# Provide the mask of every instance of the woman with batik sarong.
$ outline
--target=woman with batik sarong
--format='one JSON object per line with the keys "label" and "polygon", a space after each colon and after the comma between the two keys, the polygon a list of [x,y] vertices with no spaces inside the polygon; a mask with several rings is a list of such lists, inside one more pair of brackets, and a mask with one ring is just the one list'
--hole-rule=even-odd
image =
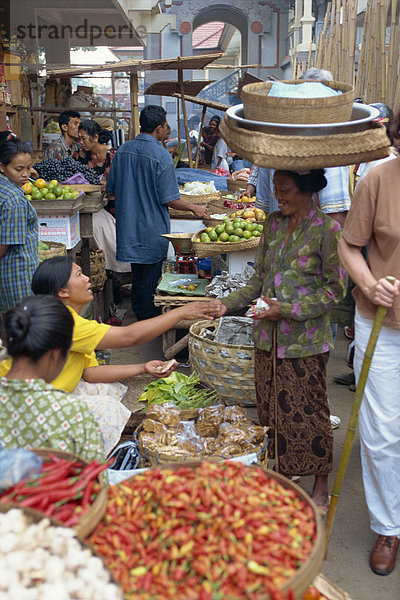
{"label": "woman with batik sarong", "polygon": [[258,415],[261,424],[270,427],[270,456],[275,459],[275,468],[287,477],[308,475],[315,476],[312,498],[322,511],[326,510],[328,502],[328,475],[332,468],[333,441],[326,391],[326,366],[330,350],[333,346],[328,312],[345,296],[346,276],[339,264],[337,245],[340,234],[340,225],[314,205],[312,195],[327,186],[324,171],[293,172],[277,170],[274,175],[275,192],[280,211],[268,214],[254,263],[255,273],[245,287],[216,302],[216,315],[221,316],[230,311],[245,307],[260,296],[270,305],[255,317],[255,379]]}

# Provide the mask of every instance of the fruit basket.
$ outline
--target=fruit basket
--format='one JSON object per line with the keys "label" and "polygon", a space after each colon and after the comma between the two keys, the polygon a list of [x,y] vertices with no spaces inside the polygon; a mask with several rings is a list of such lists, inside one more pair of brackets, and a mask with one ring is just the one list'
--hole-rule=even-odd
{"label": "fruit basket", "polygon": [[[259,243],[259,234],[257,237],[253,236],[242,240],[237,235],[238,241],[219,240],[211,241],[205,228],[199,231],[192,236],[192,245],[194,253],[198,258],[203,258],[211,256],[215,256],[231,252],[239,252],[257,248]],[[219,237],[223,232],[219,233]],[[222,225],[216,227],[223,227]]]}
{"label": "fruit basket", "polygon": [[210,202],[214,200],[216,200],[220,197],[219,193],[206,194],[200,195],[196,195],[186,194],[182,192],[181,191],[180,195],[183,200],[190,202],[193,204],[202,205],[206,205]]}
{"label": "fruit basket", "polygon": [[246,191],[247,184],[247,180],[235,180],[231,178],[227,178],[227,187],[229,192],[238,192],[239,190]]}
{"label": "fruit basket", "polygon": [[52,258],[58,256],[66,256],[67,254],[66,245],[62,243],[49,241],[45,242],[39,241],[39,263],[43,262],[44,260]]}
{"label": "fruit basket", "polygon": [[[248,467],[237,462],[214,463],[206,461],[188,463],[184,465],[166,465],[148,470],[124,481],[124,486],[112,486],[107,515],[90,539],[96,551],[105,553],[105,560],[122,580],[126,600],[132,600],[139,596],[144,600],[161,596],[157,590],[162,588],[164,600],[192,600],[218,598],[265,600],[280,598],[299,600],[318,572],[323,559],[323,525],[318,510],[307,494],[283,476],[259,467]],[[154,570],[151,578],[145,576],[152,556],[161,567]],[[161,561],[154,555],[161,544],[166,547]],[[128,557],[120,552],[128,543],[131,550]],[[143,525],[148,533],[144,539],[142,531]],[[193,511],[193,506],[202,508]]]}

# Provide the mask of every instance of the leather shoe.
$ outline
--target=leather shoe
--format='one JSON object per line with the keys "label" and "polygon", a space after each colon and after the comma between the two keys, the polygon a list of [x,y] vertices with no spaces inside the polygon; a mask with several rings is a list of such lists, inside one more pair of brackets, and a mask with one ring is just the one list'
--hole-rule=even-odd
{"label": "leather shoe", "polygon": [[371,569],[377,574],[382,575],[388,575],[395,568],[396,556],[400,539],[396,536],[387,536],[379,535],[377,540],[371,552],[369,561]]}

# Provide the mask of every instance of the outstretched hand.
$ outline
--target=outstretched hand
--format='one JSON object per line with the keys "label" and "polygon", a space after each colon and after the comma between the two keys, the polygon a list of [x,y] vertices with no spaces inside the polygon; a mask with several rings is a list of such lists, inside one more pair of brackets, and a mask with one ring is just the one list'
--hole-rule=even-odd
{"label": "outstretched hand", "polygon": [[169,376],[175,369],[178,363],[173,364],[167,371],[161,373],[161,368],[168,364],[164,361],[156,360],[145,362],[144,366],[145,372],[157,378],[165,378]]}
{"label": "outstretched hand", "polygon": [[216,300],[211,300],[208,302],[202,301],[198,301],[190,302],[176,310],[181,310],[182,315],[182,319],[194,320],[198,320],[203,319],[212,320],[217,317],[223,316],[219,314],[219,305],[220,301]]}

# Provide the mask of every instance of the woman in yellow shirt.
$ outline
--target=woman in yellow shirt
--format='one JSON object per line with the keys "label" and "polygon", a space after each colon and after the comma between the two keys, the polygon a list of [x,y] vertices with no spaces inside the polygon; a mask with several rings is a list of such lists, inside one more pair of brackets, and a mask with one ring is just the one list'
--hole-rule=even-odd
{"label": "woman in yellow shirt", "polygon": [[[126,390],[125,386],[117,382],[147,372],[155,377],[166,377],[171,373],[172,369],[161,375],[156,370],[164,362],[156,360],[140,364],[126,365],[99,365],[95,356],[95,349],[112,349],[136,346],[150,341],[176,325],[181,319],[207,319],[213,318],[207,302],[192,302],[151,319],[140,321],[124,327],[116,327],[84,319],[79,313],[85,305],[93,299],[90,280],[82,271],[80,267],[68,256],[49,259],[40,264],[32,278],[32,289],[35,294],[49,294],[58,297],[68,308],[74,319],[74,328],[72,344],[66,364],[60,374],[52,383],[55,387],[64,391],[74,391],[74,394],[84,397],[98,422],[103,435],[106,453],[110,451],[118,441],[121,433],[131,413],[120,401]],[[0,364],[0,376],[6,374],[12,364],[9,360]]]}

